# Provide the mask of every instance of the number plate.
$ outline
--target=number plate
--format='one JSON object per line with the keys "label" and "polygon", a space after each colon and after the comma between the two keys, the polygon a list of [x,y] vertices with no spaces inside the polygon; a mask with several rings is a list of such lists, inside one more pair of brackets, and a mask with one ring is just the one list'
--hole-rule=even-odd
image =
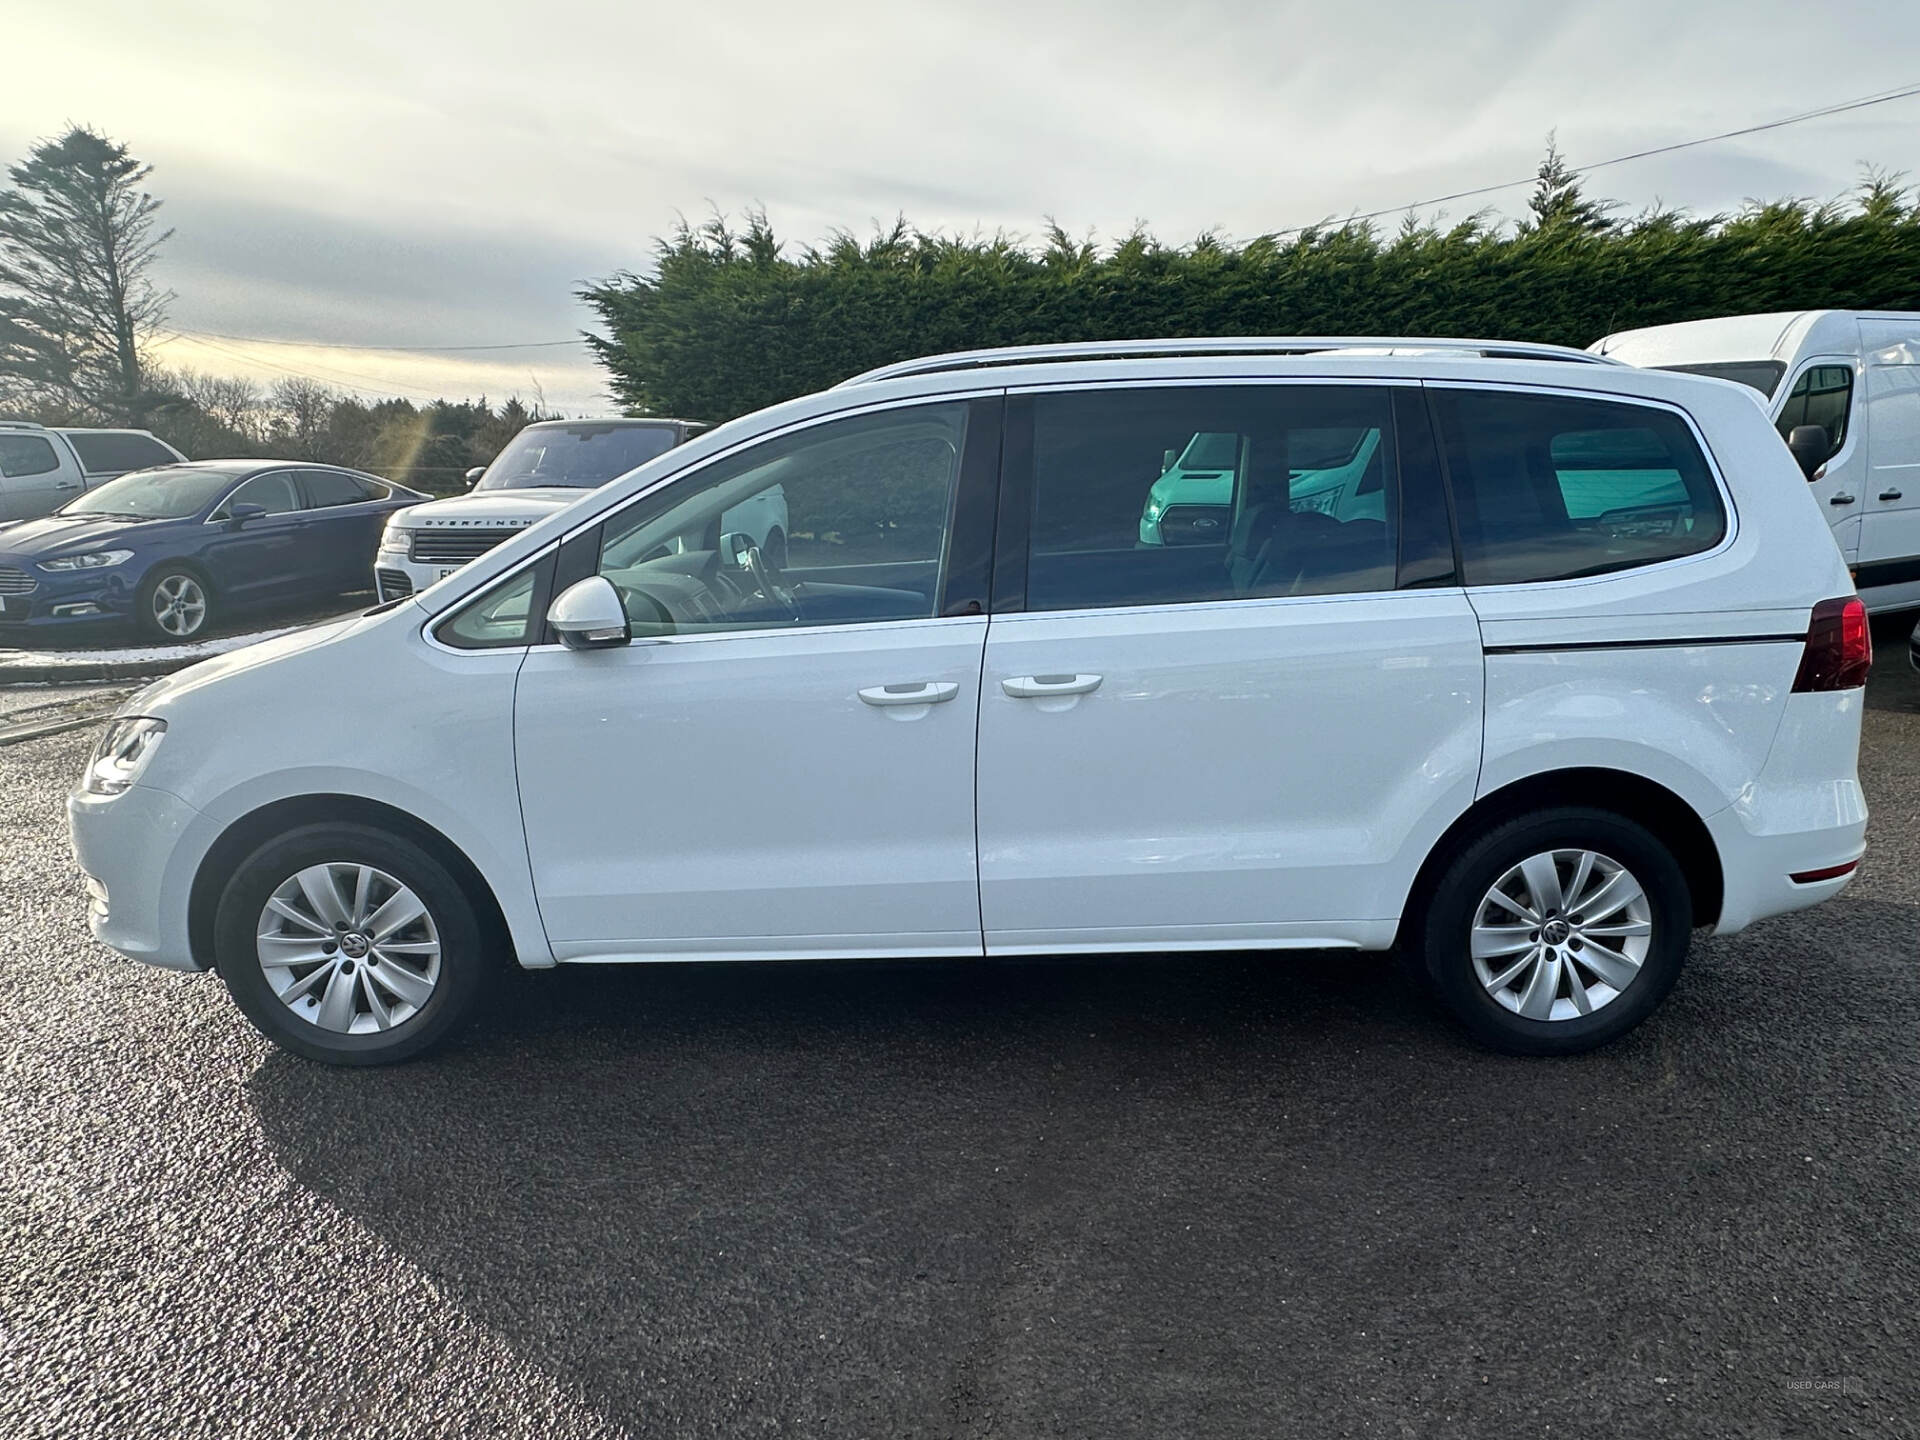
{"label": "number plate", "polygon": [[444,579],[453,574],[461,567],[455,566],[448,567],[440,567],[438,571],[436,579]]}

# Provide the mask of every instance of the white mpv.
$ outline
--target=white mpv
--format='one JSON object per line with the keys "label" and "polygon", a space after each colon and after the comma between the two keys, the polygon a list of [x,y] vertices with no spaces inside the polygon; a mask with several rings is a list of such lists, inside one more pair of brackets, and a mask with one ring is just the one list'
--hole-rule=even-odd
{"label": "white mpv", "polygon": [[[1835,896],[1860,862],[1867,813],[1855,772],[1869,644],[1865,615],[1816,501],[1764,412],[1737,386],[1546,347],[1469,342],[1228,340],[1043,347],[910,361],[718,427],[588,495],[411,598],[196,665],[133,696],[97,747],[69,807],[96,936],[126,956],[179,969],[215,968],[250,1020],[281,1045],[316,1060],[364,1065],[416,1055],[459,1025],[502,965],[1398,947],[1476,1037],[1512,1052],[1577,1052],[1623,1034],[1674,985],[1696,927],[1725,932]],[[1228,455],[1215,511],[1140,539],[1145,497],[1198,434]],[[791,524],[779,561],[720,519],[778,484]],[[1317,504],[1324,475],[1363,457],[1351,507]]]}

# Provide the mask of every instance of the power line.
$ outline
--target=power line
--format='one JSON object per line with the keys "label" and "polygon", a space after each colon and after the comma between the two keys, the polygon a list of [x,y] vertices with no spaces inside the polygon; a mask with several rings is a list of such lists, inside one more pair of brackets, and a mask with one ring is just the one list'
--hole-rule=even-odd
{"label": "power line", "polygon": [[[1782,118],[1711,135],[1634,152],[1571,169],[1576,175],[1633,161],[1793,125],[1820,118],[1920,95],[1920,84],[1911,84],[1860,98],[1844,101]],[[1340,224],[1349,224],[1493,193],[1534,183],[1536,174],[1524,178],[1452,192],[1448,194],[1345,217]],[[1274,236],[1293,235],[1321,226],[1307,224],[1271,232]]]}
{"label": "power line", "polygon": [[200,345],[228,359],[273,370],[293,377],[341,387],[378,398],[391,398],[396,392],[424,400],[441,398],[423,390],[352,372],[319,372],[299,369],[246,354],[189,332],[167,331],[172,338]]}
{"label": "power line", "polygon": [[287,347],[414,353],[469,352],[538,349],[580,345],[583,338],[576,336],[568,339],[533,342],[457,345],[382,345],[347,342],[327,342],[283,339],[186,330],[173,332],[185,337]]}

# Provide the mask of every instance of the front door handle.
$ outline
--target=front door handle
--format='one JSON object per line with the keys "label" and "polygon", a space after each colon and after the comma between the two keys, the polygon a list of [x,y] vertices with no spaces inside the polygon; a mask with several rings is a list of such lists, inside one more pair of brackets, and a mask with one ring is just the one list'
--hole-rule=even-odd
{"label": "front door handle", "polygon": [[1842,492],[1830,497],[1829,504],[1835,506],[1843,506],[1855,503],[1855,496]]}
{"label": "front door handle", "polygon": [[1088,694],[1098,689],[1103,677],[1097,674],[1059,674],[1008,678],[1001,682],[1003,690],[1009,697],[1031,699]]}
{"label": "front door handle", "polygon": [[876,686],[858,690],[858,696],[865,704],[882,707],[932,704],[950,701],[958,694],[958,682],[927,682],[909,684]]}
{"label": "front door handle", "polygon": [[84,488],[84,482],[79,480],[56,481],[54,488],[61,490],[75,490]]}
{"label": "front door handle", "polygon": [[1890,489],[1879,493],[1878,499],[1883,502],[1894,501],[1902,498],[1903,492],[1898,489]]}

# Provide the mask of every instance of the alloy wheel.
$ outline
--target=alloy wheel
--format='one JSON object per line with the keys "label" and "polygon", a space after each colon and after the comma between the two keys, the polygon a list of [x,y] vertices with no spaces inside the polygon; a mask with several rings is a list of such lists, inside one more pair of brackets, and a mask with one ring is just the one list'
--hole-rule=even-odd
{"label": "alloy wheel", "polygon": [[204,588],[190,575],[176,574],[165,577],[156,585],[150,602],[153,619],[162,632],[181,638],[190,637],[200,629],[206,619],[207,603]]}
{"label": "alloy wheel", "polygon": [[1473,971],[1489,996],[1504,1008],[1532,1021],[1562,1021],[1586,1016],[1618,999],[1635,981],[1649,952],[1654,931],[1651,904],[1643,886],[1623,864],[1593,850],[1565,849],[1538,853],[1513,866],[1488,890],[1475,911],[1470,940]]}
{"label": "alloy wheel", "polygon": [[410,887],[381,869],[355,862],[339,861],[311,865],[289,877],[273,891],[259,915],[256,944],[257,959],[273,992],[296,1016],[325,1030],[349,1035],[387,1031],[406,1023],[428,1005],[442,973],[440,932],[425,904]]}

